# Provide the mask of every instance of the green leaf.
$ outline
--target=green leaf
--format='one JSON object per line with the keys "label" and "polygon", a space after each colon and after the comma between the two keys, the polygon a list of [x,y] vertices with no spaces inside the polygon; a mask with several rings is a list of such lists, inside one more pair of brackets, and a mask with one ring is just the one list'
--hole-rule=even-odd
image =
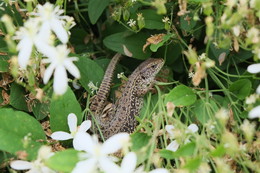
{"label": "green leaf", "polygon": [[185,106],[192,105],[196,100],[196,96],[192,90],[188,87],[184,85],[179,85],[173,89],[167,94],[165,99],[166,103],[169,102],[174,102],[172,103],[176,106]]}
{"label": "green leaf", "polygon": [[161,149],[163,150],[159,150],[161,151],[159,152],[161,156],[162,157],[166,159],[174,159],[175,158],[174,153],[173,151],[165,149]]}
{"label": "green leaf", "polygon": [[77,117],[78,121],[77,123],[80,124],[82,120],[81,108],[73,92],[69,87],[67,91],[64,95],[60,96],[54,96],[51,101],[50,108],[50,124],[52,132],[59,131],[69,131],[68,123],[67,122],[67,118],[70,113],[74,113]]}
{"label": "green leaf", "polygon": [[175,152],[174,153],[175,158],[180,157],[186,156],[190,156],[193,155],[196,147],[196,143],[192,142],[191,142],[187,144],[185,144],[185,145],[181,147]]}
{"label": "green leaf", "polygon": [[157,44],[151,44],[150,47],[151,51],[156,52],[157,52],[157,49],[164,45],[164,43],[168,41],[173,35],[174,34],[168,34],[163,36],[163,40]]}
{"label": "green leaf", "polygon": [[151,138],[151,136],[146,135],[148,134],[142,133],[133,133],[135,134],[131,135],[131,138],[133,142],[132,147],[132,151],[136,151],[147,145],[149,141]]}
{"label": "green leaf", "polygon": [[202,3],[205,2],[203,3],[208,2],[211,0],[188,0],[188,2]]}
{"label": "green leaf", "polygon": [[9,65],[7,61],[2,59],[0,59],[0,72],[8,72],[9,68]]}
{"label": "green leaf", "polygon": [[12,83],[11,87],[10,98],[10,106],[11,104],[14,108],[25,111],[28,111],[27,102],[26,104],[25,95],[26,94],[24,88],[21,86],[15,83]]}
{"label": "green leaf", "polygon": [[189,142],[191,143],[185,144],[185,145],[181,147],[175,152],[168,150],[164,149],[160,151],[161,158],[162,157],[163,157],[167,159],[172,159],[180,157],[189,156],[193,155],[196,147],[196,144],[193,142]]}
{"label": "green leaf", "polygon": [[45,118],[49,113],[49,111],[50,103],[48,102],[41,102],[37,100],[35,100],[34,105],[33,104],[32,109],[33,113],[37,120],[41,120]]}
{"label": "green leaf", "polygon": [[88,9],[88,15],[90,19],[90,22],[93,24],[95,24],[103,12],[106,7],[108,6],[109,2],[109,0],[89,0]]}
{"label": "green leaf", "polygon": [[197,22],[193,20],[193,14],[191,13],[187,13],[189,14],[182,15],[180,18],[180,25],[181,29],[182,29],[188,32],[192,31],[192,30],[195,26]]}
{"label": "green leaf", "polygon": [[210,49],[214,56],[213,57],[214,60],[218,61],[220,54],[225,53],[226,53],[226,57],[229,55],[230,51],[229,49],[218,48],[218,47],[213,44],[211,44],[210,47]]}
{"label": "green leaf", "polygon": [[205,100],[200,99],[202,100],[197,100],[193,106],[194,106],[193,110],[196,117],[202,124],[206,123],[207,121],[211,119],[211,115],[213,115],[218,111],[218,107],[214,100],[211,100],[211,98],[207,104],[205,101]]}
{"label": "green leaf", "polygon": [[58,171],[65,172],[71,172],[79,160],[78,155],[79,153],[80,152],[72,149],[68,149],[63,151],[55,153],[55,155],[54,155],[47,160],[46,165],[51,168]]}
{"label": "green leaf", "polygon": [[89,83],[92,82],[93,82],[93,84],[98,86],[100,85],[104,75],[104,71],[103,70],[97,63],[90,59],[86,57],[79,57],[79,59],[75,64],[78,68],[80,71],[81,76],[80,80],[79,80],[82,86],[83,86],[90,94],[91,90],[88,86]]}
{"label": "green leaf", "polygon": [[230,84],[229,90],[236,96],[241,100],[247,97],[250,93],[251,87],[252,89],[252,84],[250,80],[246,79],[240,79],[242,80],[238,80],[231,85]]}
{"label": "green leaf", "polygon": [[[146,59],[151,56],[151,51],[147,49],[145,54],[142,49],[146,42],[146,39],[151,36],[149,34],[144,32],[140,32],[136,34],[134,34],[130,32],[121,32],[119,33],[113,34],[109,36],[106,37],[103,41],[104,45],[108,48],[114,51],[118,52],[122,54],[126,54],[125,51],[126,50],[132,54],[131,58],[132,57],[143,60]],[[126,56],[130,56],[129,54]]]}
{"label": "green leaf", "polygon": [[191,171],[197,170],[199,167],[201,163],[202,159],[201,157],[195,157],[197,158],[193,158],[189,160],[188,160],[184,167],[185,168],[190,170]]}
{"label": "green leaf", "polygon": [[[39,140],[46,140],[46,138],[43,130],[40,123],[33,118],[33,117],[26,113],[19,111],[14,111],[13,109],[7,108],[1,108],[0,111],[0,140],[1,138],[0,146],[0,150],[1,150],[12,153],[12,154],[16,154],[17,151],[25,151],[28,155],[28,159],[30,160],[36,158],[38,149],[41,145],[41,143],[39,143]],[[27,136],[27,138],[24,137]]]}
{"label": "green leaf", "polygon": [[0,97],[0,104],[3,103],[4,100],[2,94],[2,90],[4,89],[0,88],[0,94],[1,92]]}
{"label": "green leaf", "polygon": [[145,24],[144,28],[149,29],[156,29],[161,30],[159,29],[164,29],[164,23],[162,21],[163,17],[162,15],[158,15],[155,10],[149,9],[145,9],[147,10],[140,10],[140,13],[142,13],[144,18]]}
{"label": "green leaf", "polygon": [[216,149],[211,152],[210,155],[213,157],[221,157],[225,155],[226,151],[225,147],[222,145],[218,145]]}

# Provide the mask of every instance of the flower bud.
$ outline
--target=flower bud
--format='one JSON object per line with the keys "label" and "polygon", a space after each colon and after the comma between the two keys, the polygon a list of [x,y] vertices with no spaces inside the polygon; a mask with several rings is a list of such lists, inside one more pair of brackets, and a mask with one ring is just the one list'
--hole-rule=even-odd
{"label": "flower bud", "polygon": [[12,20],[11,17],[5,14],[5,15],[2,16],[1,20],[5,25],[7,32],[10,36],[13,36],[16,30]]}
{"label": "flower bud", "polygon": [[137,22],[139,29],[142,29],[145,25],[145,21],[143,15],[142,17],[142,13],[138,13],[137,15],[138,17],[137,18]]}

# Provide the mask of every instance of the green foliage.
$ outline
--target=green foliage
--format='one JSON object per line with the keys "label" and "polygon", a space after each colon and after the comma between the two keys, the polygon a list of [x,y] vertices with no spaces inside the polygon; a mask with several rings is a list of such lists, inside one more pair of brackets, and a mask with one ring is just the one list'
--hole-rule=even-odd
{"label": "green foliage", "polygon": [[165,99],[166,103],[169,102],[173,102],[175,106],[185,106],[192,105],[196,100],[196,96],[194,92],[188,87],[184,85],[179,85],[170,91],[167,95]]}
{"label": "green foliage", "polygon": [[229,88],[229,89],[237,98],[241,99],[245,99],[250,93],[252,85],[250,81],[251,80],[245,79],[240,79],[242,80],[238,80],[233,83]]}
{"label": "green foliage", "polygon": [[194,153],[196,148],[196,144],[192,142],[193,143],[189,143],[181,147],[175,152],[173,152],[169,150],[161,150],[160,153],[161,156],[167,159],[174,159],[176,158],[188,156],[192,156]]}
{"label": "green foliage", "polygon": [[[45,128],[47,133],[58,131],[69,131],[67,118],[70,113],[75,113],[79,124],[88,117],[91,99],[102,81],[107,64],[115,53],[120,53],[124,55],[117,66],[107,102],[117,103],[127,82],[127,78],[141,62],[149,58],[163,58],[165,62],[164,67],[156,78],[155,86],[144,98],[145,102],[139,116],[134,114],[139,124],[131,135],[131,142],[122,151],[123,156],[127,151],[136,152],[138,159],[137,163],[144,167],[147,173],[155,167],[165,167],[171,172],[222,172],[259,172],[260,168],[259,152],[255,146],[259,146],[259,118],[249,119],[249,112],[258,106],[260,102],[259,89],[259,75],[248,73],[248,66],[259,62],[260,54],[260,29],[259,25],[260,13],[260,1],[224,1],[202,0],[175,1],[171,0],[118,0],[114,1],[106,0],[73,1],[63,0],[51,1],[64,10],[64,14],[74,18],[76,25],[70,30],[69,18],[63,21],[66,31],[70,32],[70,38],[67,44],[72,56],[79,58],[73,62],[80,72],[80,78],[75,81],[71,69],[67,69],[68,89],[64,95],[56,95],[52,88],[56,80],[52,76],[47,84],[43,80],[47,68],[52,66],[46,60],[48,56],[43,53],[34,46],[26,69],[20,69],[17,57],[21,47],[21,39],[17,32],[32,15],[37,5],[46,3],[46,0],[34,1],[18,1],[14,3],[8,3],[4,1],[0,3],[0,107],[0,165],[7,165],[16,155],[18,159],[35,160],[39,149],[43,144],[51,146],[56,149],[56,142],[47,140],[40,123]],[[80,152],[65,146],[65,150],[55,152],[53,156],[45,160],[45,164],[56,171],[63,172],[71,172],[75,166],[81,159]],[[52,33],[51,37],[45,40],[53,46],[59,46],[62,42],[57,37],[58,33]],[[179,147],[175,152],[164,149],[174,140],[178,141]],[[197,124],[199,131],[192,134],[186,127],[191,124]],[[173,135],[166,131],[165,125],[174,125]],[[109,104],[101,115],[105,114],[111,110]],[[28,154],[27,158],[21,157],[21,150]],[[124,72],[123,77],[115,79],[117,74]],[[7,167],[1,168],[0,172],[10,171]],[[97,121],[92,121],[92,126],[96,126]],[[33,32],[28,35],[33,37]],[[91,82],[95,85],[90,86]]]}
{"label": "green foliage", "polygon": [[[151,55],[151,51],[148,50],[144,53],[142,49],[142,47],[145,43],[146,39],[149,35],[146,33],[138,32],[140,33],[135,34],[128,32],[120,32],[122,33],[117,33],[109,36],[104,39],[103,41],[105,46],[110,49],[112,50],[123,54],[127,54],[128,56],[143,60],[147,58]],[[135,41],[138,39],[138,42]],[[126,52],[130,52],[131,53],[126,53]]]}
{"label": "green foliage", "polygon": [[101,15],[102,13],[108,5],[109,4],[109,0],[90,0],[89,2],[88,9],[88,13],[91,23],[94,24],[96,23],[98,19]]}
{"label": "green foliage", "polygon": [[91,90],[88,85],[91,82],[93,82],[94,85],[100,85],[103,78],[104,72],[103,70],[97,63],[90,59],[85,57],[81,57],[78,59],[80,60],[75,63],[79,69],[81,73],[81,77],[79,81],[80,81],[81,85],[89,92],[91,92]]}
{"label": "green foliage", "polygon": [[58,171],[64,172],[68,172],[68,173],[72,171],[76,164],[79,160],[78,155],[81,154],[77,151],[72,149],[68,149],[68,150],[58,152],[54,155],[49,158],[46,163],[49,167]]}
{"label": "green foliage", "polygon": [[52,131],[69,131],[67,122],[67,118],[70,113],[74,113],[77,116],[78,122],[79,125],[82,120],[81,108],[73,92],[69,87],[67,91],[64,95],[60,96],[54,96],[51,101],[50,108],[50,123]]}
{"label": "green foliage", "polygon": [[137,151],[141,149],[142,147],[146,146],[151,138],[151,137],[144,133],[135,133],[134,135],[133,133],[131,140],[132,138],[133,144],[131,148],[132,148],[132,151]]}
{"label": "green foliage", "polygon": [[28,111],[27,105],[25,99],[25,92],[23,88],[19,85],[15,83],[14,82],[11,86],[10,100],[10,104],[15,108],[19,110],[21,110]]}
{"label": "green foliage", "polygon": [[38,141],[47,139],[46,138],[46,137],[40,124],[40,123],[31,116],[29,114],[19,111],[14,111],[13,109],[9,108],[1,108],[0,111],[0,137],[1,139],[0,148],[2,151],[6,151],[11,153],[14,154],[19,151],[24,151],[28,154],[28,158],[29,160],[34,159],[36,158],[37,152],[39,148],[42,144]]}
{"label": "green foliage", "polygon": [[212,117],[210,117],[210,115],[215,114],[217,112],[218,108],[218,107],[215,101],[213,100],[209,100],[209,102],[205,102],[205,100],[203,99],[199,100],[197,100],[193,106],[193,109],[195,117],[203,124],[203,123],[207,123]]}

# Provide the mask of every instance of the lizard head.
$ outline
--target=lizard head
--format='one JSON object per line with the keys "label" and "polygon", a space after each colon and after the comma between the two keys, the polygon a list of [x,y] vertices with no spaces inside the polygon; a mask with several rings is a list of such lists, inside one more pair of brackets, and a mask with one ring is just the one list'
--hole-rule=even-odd
{"label": "lizard head", "polygon": [[136,81],[137,89],[137,94],[139,95],[143,95],[152,87],[154,80],[155,77],[159,71],[160,71],[164,64],[164,60],[162,59],[149,58],[138,66],[137,69],[132,73],[136,75],[137,77]]}

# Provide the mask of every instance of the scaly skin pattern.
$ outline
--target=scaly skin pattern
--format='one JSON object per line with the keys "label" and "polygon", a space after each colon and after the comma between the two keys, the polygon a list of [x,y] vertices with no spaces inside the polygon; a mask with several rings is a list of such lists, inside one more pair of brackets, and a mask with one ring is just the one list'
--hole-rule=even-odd
{"label": "scaly skin pattern", "polygon": [[136,119],[135,121],[135,116],[139,115],[140,110],[143,104],[143,97],[153,85],[155,76],[159,72],[162,67],[164,63],[164,59],[156,59],[150,58],[140,64],[130,76],[121,97],[114,106],[114,108],[103,120],[99,121],[102,133],[105,139],[106,139],[117,133],[121,132],[125,132],[132,133],[137,124]]}
{"label": "scaly skin pattern", "polygon": [[113,76],[115,69],[116,66],[120,59],[122,55],[118,53],[112,58],[107,68],[103,79],[96,96],[95,96],[91,102],[90,109],[93,114],[98,121],[100,121],[102,112],[105,107],[107,103],[107,98],[109,94]]}

